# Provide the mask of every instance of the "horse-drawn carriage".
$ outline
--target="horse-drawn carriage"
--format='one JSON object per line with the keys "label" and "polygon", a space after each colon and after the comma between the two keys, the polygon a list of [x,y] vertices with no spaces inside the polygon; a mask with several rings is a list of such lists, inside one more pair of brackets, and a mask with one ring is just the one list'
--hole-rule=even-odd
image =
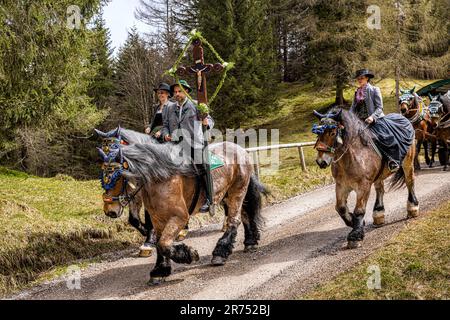
{"label": "horse-drawn carriage", "polygon": [[[400,109],[403,115],[408,118],[413,125],[416,131],[417,147],[417,153],[415,163],[416,170],[420,170],[420,165],[418,159],[418,155],[422,145],[424,146],[425,158],[426,162],[429,167],[433,167],[436,150],[438,153],[439,162],[447,171],[447,167],[450,160],[449,157],[448,147],[450,143],[450,79],[438,81],[423,88],[416,92],[414,88],[410,90],[402,91],[402,95],[399,102]],[[428,96],[430,103],[426,107],[423,96]],[[431,151],[431,159],[429,155]]]}

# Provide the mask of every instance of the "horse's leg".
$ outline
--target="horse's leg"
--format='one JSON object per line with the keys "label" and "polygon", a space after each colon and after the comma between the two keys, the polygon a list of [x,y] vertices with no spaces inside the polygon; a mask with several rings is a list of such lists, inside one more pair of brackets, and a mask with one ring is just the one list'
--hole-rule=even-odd
{"label": "horse's leg", "polygon": [[129,215],[128,222],[135,228],[144,236],[147,237],[149,233],[149,229],[147,229],[145,225],[141,222],[139,215],[140,209],[141,211],[142,204],[140,201],[134,200],[129,204]]}
{"label": "horse's leg", "polygon": [[129,208],[129,223],[141,233],[146,239],[144,243],[140,248],[139,255],[141,257],[148,257],[152,255],[153,249],[152,247],[156,244],[154,232],[152,223],[149,214],[147,210],[145,210],[145,224],[142,223],[139,215],[142,205],[142,200],[138,197],[130,203]]}
{"label": "horse's leg", "polygon": [[190,216],[186,213],[186,215],[182,217],[181,215],[175,215],[171,217],[165,227],[159,240],[157,245],[157,249],[160,250],[161,254],[177,263],[190,264],[194,262],[199,260],[198,252],[194,249],[182,243],[173,246],[174,241],[180,232],[186,225]]}
{"label": "horse's leg", "polygon": [[428,143],[428,139],[425,139],[423,142],[424,149],[425,155],[425,160],[427,165],[430,165],[431,160],[430,159],[429,154]]}
{"label": "horse's leg", "polygon": [[373,211],[373,224],[376,226],[380,226],[384,224],[385,222],[385,211],[383,199],[385,191],[384,186],[384,182],[383,180],[379,180],[375,183],[376,195],[376,199]]}
{"label": "horse's leg", "polygon": [[224,200],[223,205],[224,211],[224,215],[225,215],[222,228],[222,232],[225,232],[228,228],[227,220],[228,216],[228,207],[226,203],[225,202]]}
{"label": "horse's leg", "polygon": [[353,219],[352,215],[349,211],[348,204],[347,206],[347,201],[349,194],[351,190],[347,187],[342,185],[343,184],[336,184],[336,206],[335,208],[338,213],[341,217],[347,226],[351,227],[353,226],[352,219]]}
{"label": "horse's leg", "polygon": [[211,264],[216,266],[223,265],[226,261],[233,250],[236,239],[238,226],[241,224],[240,215],[244,198],[248,188],[234,188],[237,190],[235,194],[229,194],[226,200],[228,208],[228,212],[227,221],[228,227],[224,234],[218,241],[214,250],[213,249]]}
{"label": "horse's leg", "polygon": [[178,241],[184,241],[186,238],[189,232],[189,223],[187,223],[183,229],[184,230],[181,230],[176,239]]}
{"label": "horse's leg", "polygon": [[405,175],[405,179],[408,190],[408,197],[407,206],[408,218],[417,217],[419,212],[419,203],[416,197],[415,192],[415,178],[413,161],[413,157],[414,151],[412,146],[408,152],[403,163],[403,170]]}
{"label": "horse's leg", "polygon": [[145,216],[145,227],[148,231],[145,242],[146,245],[156,245],[157,241],[156,235],[150,216],[149,212],[146,209],[144,214]]}
{"label": "horse's leg", "polygon": [[435,139],[434,138],[431,142],[431,160],[429,166],[431,169],[433,166],[435,161],[435,157],[437,145],[437,140]]}
{"label": "horse's leg", "polygon": [[160,249],[158,247],[157,252],[157,259],[155,265],[153,269],[150,273],[150,279],[148,283],[150,285],[157,285],[165,281],[163,280],[170,275],[172,271],[171,266],[171,262],[169,258],[163,255]]}
{"label": "horse's leg", "polygon": [[348,248],[353,249],[359,247],[361,243],[364,238],[364,216],[366,211],[366,207],[367,203],[370,193],[371,184],[365,183],[360,186],[360,189],[356,191],[357,195],[357,199],[355,209],[353,214],[352,225],[353,230],[349,234],[347,238],[348,242]]}
{"label": "horse's leg", "polygon": [[448,163],[449,152],[448,148],[449,148],[448,143],[445,138],[442,142],[444,146],[444,160],[445,162],[443,170],[446,171],[447,171]]}
{"label": "horse's leg", "polygon": [[415,164],[415,170],[421,170],[420,162],[419,159],[419,155],[422,143],[422,140],[418,139],[417,142],[416,148],[416,152],[414,160]]}

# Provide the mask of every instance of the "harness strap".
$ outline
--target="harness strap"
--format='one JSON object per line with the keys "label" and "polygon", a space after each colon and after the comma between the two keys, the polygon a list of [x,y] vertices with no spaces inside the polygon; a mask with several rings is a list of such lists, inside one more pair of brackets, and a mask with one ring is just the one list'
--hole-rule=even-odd
{"label": "harness strap", "polygon": [[376,145],[373,140],[374,139],[369,139],[369,142],[372,147],[377,154],[380,158],[384,158],[383,157],[380,150]]}
{"label": "harness strap", "polygon": [[[120,202],[121,206],[124,207],[128,206],[129,204],[140,191],[143,188],[144,184],[143,182],[135,191],[133,191],[130,195],[126,194],[125,196],[120,195],[122,196],[108,198],[108,199],[110,202],[114,202],[116,201]],[[126,192],[126,189],[127,181],[125,181],[123,188]],[[123,190],[122,193],[124,192]]]}
{"label": "harness strap", "polygon": [[318,140],[317,139],[316,145],[314,147],[316,150],[325,152],[334,153],[335,153],[335,148],[329,146],[322,142]]}

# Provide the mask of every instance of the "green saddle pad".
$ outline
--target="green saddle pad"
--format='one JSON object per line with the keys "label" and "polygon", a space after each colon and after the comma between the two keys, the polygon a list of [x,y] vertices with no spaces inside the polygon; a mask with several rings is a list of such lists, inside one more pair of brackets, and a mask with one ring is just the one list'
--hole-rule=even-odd
{"label": "green saddle pad", "polygon": [[209,155],[210,169],[212,171],[221,167],[224,166],[224,162],[223,161],[220,157],[209,151]]}

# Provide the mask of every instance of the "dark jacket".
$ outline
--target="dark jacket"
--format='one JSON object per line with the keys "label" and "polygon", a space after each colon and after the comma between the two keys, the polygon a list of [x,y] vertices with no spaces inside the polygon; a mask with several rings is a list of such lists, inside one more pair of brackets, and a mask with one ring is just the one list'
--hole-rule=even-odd
{"label": "dark jacket", "polygon": [[[191,148],[198,149],[203,148],[203,138],[202,125],[200,119],[198,110],[194,102],[188,99],[186,99],[181,109],[181,117],[180,114],[180,107],[177,103],[172,105],[168,108],[165,108],[163,112],[164,126],[162,130],[162,136],[170,135],[174,142],[180,141],[180,137],[183,136],[184,129],[190,137]],[[214,125],[212,117],[208,116],[208,129],[212,129]]]}
{"label": "dark jacket", "polygon": [[[153,114],[152,119],[149,126],[151,131],[153,131],[154,130],[156,126],[155,119],[158,111],[160,107],[160,104],[158,103],[153,106]],[[177,104],[171,101],[169,99],[164,106],[162,115],[163,117],[163,124],[164,122],[164,110],[167,110],[171,106]]]}

